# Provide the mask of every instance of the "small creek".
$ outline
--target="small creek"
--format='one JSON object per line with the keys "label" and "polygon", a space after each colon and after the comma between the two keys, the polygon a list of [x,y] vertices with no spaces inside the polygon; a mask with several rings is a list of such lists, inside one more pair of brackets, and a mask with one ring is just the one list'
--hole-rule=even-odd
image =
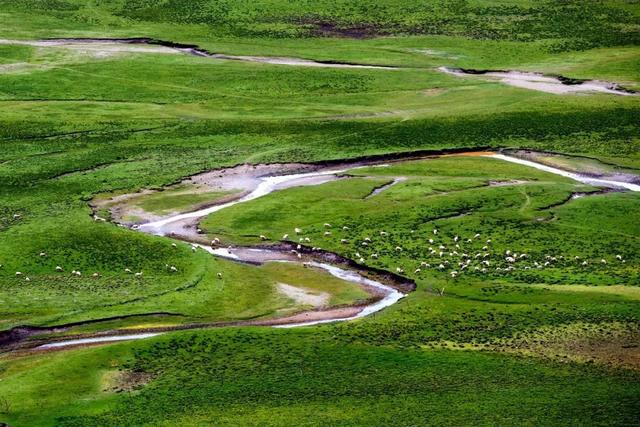
{"label": "small creek", "polygon": [[[288,251],[262,248],[215,248],[197,243],[192,244],[216,256],[236,261],[255,263],[274,262],[294,262],[324,270],[333,276],[352,283],[380,290],[384,296],[375,302],[360,308],[356,313],[341,317],[330,316],[323,318],[316,316],[310,321],[296,321],[270,325],[279,328],[289,328],[307,326],[340,321],[347,321],[368,316],[394,304],[406,295],[389,285],[365,277],[357,272],[324,262],[302,261]],[[346,172],[358,168],[376,166],[380,167],[389,165],[376,161],[365,164],[361,161],[342,165],[338,168],[328,167],[313,172],[261,177],[259,182],[252,191],[237,200],[187,213],[180,214],[138,226],[138,231],[156,235],[166,236],[172,233],[174,223],[195,220],[238,204],[254,200],[279,190],[301,186],[317,185],[338,179]],[[519,164],[572,179],[576,181],[596,186],[634,191],[640,191],[640,185],[624,182],[606,180],[584,176],[519,158],[502,154],[485,154],[483,156]],[[47,349],[86,344],[148,338],[159,334],[157,333],[141,333],[126,335],[114,335],[80,339],[64,340],[41,345],[37,349]]]}
{"label": "small creek", "polygon": [[394,70],[398,67],[389,66],[348,63],[336,61],[320,61],[290,57],[278,57],[243,55],[230,55],[210,52],[197,46],[146,38],[112,39],[68,38],[70,39],[16,40],[0,39],[0,44],[10,44],[27,45],[37,47],[53,47],[64,48],[93,55],[97,57],[105,57],[122,52],[137,53],[175,54],[180,53],[194,56],[225,60],[263,63],[275,65],[281,65],[326,68],[377,69]]}

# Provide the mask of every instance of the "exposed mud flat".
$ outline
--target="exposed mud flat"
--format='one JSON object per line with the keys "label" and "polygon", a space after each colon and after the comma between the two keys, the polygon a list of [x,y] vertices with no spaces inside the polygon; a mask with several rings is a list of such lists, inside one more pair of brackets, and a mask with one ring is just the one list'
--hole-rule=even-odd
{"label": "exposed mud flat", "polygon": [[637,93],[627,89],[616,83],[597,80],[583,80],[571,79],[561,76],[550,76],[540,73],[515,71],[463,69],[459,68],[439,67],[438,70],[445,73],[459,77],[480,76],[499,81],[510,86],[556,94],[587,93],[597,92],[602,93],[620,95],[624,96],[637,95]]}
{"label": "exposed mud flat", "polygon": [[298,304],[303,305],[309,305],[318,308],[325,307],[328,303],[331,295],[325,292],[315,293],[308,289],[291,285],[284,283],[278,283],[277,286],[278,291],[285,296],[293,300]]}

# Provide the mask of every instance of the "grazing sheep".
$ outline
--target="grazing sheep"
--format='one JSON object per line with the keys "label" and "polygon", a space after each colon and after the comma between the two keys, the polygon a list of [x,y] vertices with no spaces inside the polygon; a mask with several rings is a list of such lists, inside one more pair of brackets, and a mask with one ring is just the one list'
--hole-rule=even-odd
{"label": "grazing sheep", "polygon": [[222,277],[222,273],[218,272],[217,275],[218,278],[221,279],[222,279],[223,275]]}
{"label": "grazing sheep", "polygon": [[333,226],[329,223],[324,223],[324,227],[326,228],[330,228]]}
{"label": "grazing sheep", "polygon": [[172,243],[171,245],[173,248],[177,248],[177,244],[176,243]]}
{"label": "grazing sheep", "polygon": [[40,252],[39,256],[41,257],[45,257],[47,255],[46,252]]}
{"label": "grazing sheep", "polygon": [[439,264],[437,268],[441,270],[442,270],[446,267],[442,264]]}
{"label": "grazing sheep", "polygon": [[138,278],[143,276],[143,273],[141,272],[137,272],[133,275],[136,277],[138,277]]}
{"label": "grazing sheep", "polygon": [[402,274],[404,273],[404,270],[402,268],[398,267],[397,266],[396,271],[397,273]]}
{"label": "grazing sheep", "polygon": [[14,214],[13,217],[14,220],[20,219],[21,217],[22,216],[18,214]]}
{"label": "grazing sheep", "polygon": [[92,277],[97,278],[101,275],[97,272],[94,272],[92,275]]}
{"label": "grazing sheep", "polygon": [[422,269],[418,268],[413,272],[416,274],[420,273],[422,271],[420,270]]}
{"label": "grazing sheep", "polygon": [[282,236],[282,240],[287,240],[289,238],[289,234],[285,234]]}
{"label": "grazing sheep", "polygon": [[64,269],[60,266],[56,266],[55,269],[57,272],[62,272],[63,270]]}
{"label": "grazing sheep", "polygon": [[339,241],[343,244],[347,244],[348,242],[348,240],[346,239],[342,239]]}
{"label": "grazing sheep", "polygon": [[366,242],[362,242],[361,245],[364,246],[368,246],[368,242],[364,241]]}
{"label": "grazing sheep", "polygon": [[370,243],[372,242],[371,238],[367,237],[366,238],[365,236],[364,241]]}
{"label": "grazing sheep", "polygon": [[82,275],[80,271],[76,271],[75,274],[78,278],[79,277]]}
{"label": "grazing sheep", "polygon": [[294,230],[296,234],[299,234],[303,232],[302,229],[296,227]]}
{"label": "grazing sheep", "polygon": [[308,243],[309,242],[311,241],[310,238],[306,237],[302,239],[304,240],[303,241]]}
{"label": "grazing sheep", "polygon": [[380,236],[387,236],[388,234],[388,233],[384,231],[380,231]]}
{"label": "grazing sheep", "polygon": [[124,271],[127,273],[131,273],[132,272],[131,269],[127,268],[126,267]]}
{"label": "grazing sheep", "polygon": [[214,238],[211,242],[211,246],[218,245],[220,244],[220,239],[218,238]]}
{"label": "grazing sheep", "polygon": [[378,259],[378,255],[377,253],[373,253],[372,255],[371,253],[371,258],[376,259]]}
{"label": "grazing sheep", "polygon": [[437,229],[433,229],[433,234],[436,235],[438,234],[438,230]]}
{"label": "grazing sheep", "polygon": [[480,237],[480,234],[478,233],[476,233],[473,238],[476,239]]}
{"label": "grazing sheep", "polygon": [[25,281],[30,282],[30,278],[29,277],[25,277]]}
{"label": "grazing sheep", "polygon": [[22,272],[18,271],[16,271],[15,274],[15,276],[22,276]]}
{"label": "grazing sheep", "polygon": [[397,252],[401,252],[403,250],[402,247],[398,246],[396,246],[395,249]]}
{"label": "grazing sheep", "polygon": [[587,266],[588,264],[588,262],[587,261],[583,261],[582,264],[582,266]]}
{"label": "grazing sheep", "polygon": [[455,278],[458,274],[458,272],[456,271],[452,271],[450,274],[452,278]]}
{"label": "grazing sheep", "polygon": [[607,263],[608,262],[604,259],[601,259],[601,263],[606,265]]}
{"label": "grazing sheep", "polygon": [[264,241],[269,239],[264,235],[260,235],[259,237],[261,241],[262,240]]}
{"label": "grazing sheep", "polygon": [[455,235],[457,236],[454,236],[454,242],[457,242],[459,240],[459,236]]}
{"label": "grazing sheep", "polygon": [[435,243],[434,242],[434,240],[430,238],[429,240],[428,238],[428,242],[431,244]]}
{"label": "grazing sheep", "polygon": [[322,234],[324,234],[324,236],[330,236],[332,233],[330,231],[326,231]]}
{"label": "grazing sheep", "polygon": [[344,226],[343,225],[342,230],[347,231],[350,229],[348,228],[350,227]]}
{"label": "grazing sheep", "polygon": [[176,272],[178,271],[176,267],[175,266],[171,266],[170,269],[171,272]]}
{"label": "grazing sheep", "polygon": [[619,255],[616,255],[616,259],[618,260],[622,260],[623,259],[621,255],[617,254]]}

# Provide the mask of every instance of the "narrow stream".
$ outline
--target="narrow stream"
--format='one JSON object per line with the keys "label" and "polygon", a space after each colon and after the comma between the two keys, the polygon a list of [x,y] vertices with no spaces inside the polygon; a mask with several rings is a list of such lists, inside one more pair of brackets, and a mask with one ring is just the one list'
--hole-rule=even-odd
{"label": "narrow stream", "polygon": [[578,174],[567,171],[520,158],[501,154],[495,154],[486,157],[491,157],[510,162],[519,164],[537,169],[543,171],[562,176],[572,179],[576,181],[595,186],[618,189],[624,189],[636,192],[640,191],[640,185],[626,182],[601,179]]}
{"label": "narrow stream", "polygon": [[[319,319],[301,322],[276,325],[272,327],[283,328],[291,328],[343,321],[347,321],[368,316],[394,304],[405,296],[402,292],[382,283],[366,278],[354,271],[345,269],[326,263],[296,261],[290,254],[268,249],[236,248],[213,248],[203,244],[191,243],[195,246],[199,247],[216,256],[238,261],[261,262],[273,261],[296,262],[322,269],[336,277],[349,282],[381,289],[385,295],[382,299],[365,307],[356,314],[348,317],[338,318]],[[249,193],[237,200],[187,213],[177,215],[160,220],[144,224],[138,227],[139,231],[162,236],[169,234],[173,223],[200,218],[235,205],[256,199],[282,189],[300,186],[316,185],[339,179],[339,175],[356,168],[372,166],[389,166],[385,164],[364,165],[355,163],[351,166],[345,166],[339,169],[329,169],[306,173],[262,177],[259,184]],[[535,162],[501,154],[491,154],[485,156],[526,166],[572,179],[590,185],[634,191],[640,191],[640,185],[617,181],[606,180],[584,176],[541,164]],[[159,333],[142,333],[138,334],[106,336],[53,342],[39,346],[38,349],[47,349],[86,344],[148,338],[159,335]]]}
{"label": "narrow stream", "polygon": [[320,61],[291,57],[280,57],[241,55],[230,55],[211,52],[193,45],[189,45],[146,38],[118,39],[96,39],[71,38],[67,39],[17,40],[0,39],[0,44],[10,44],[27,45],[37,47],[54,47],[70,49],[99,56],[107,56],[120,52],[173,54],[180,53],[194,56],[225,60],[262,63],[278,65],[326,68],[372,69],[395,70],[398,67],[389,66],[348,63],[336,61]]}

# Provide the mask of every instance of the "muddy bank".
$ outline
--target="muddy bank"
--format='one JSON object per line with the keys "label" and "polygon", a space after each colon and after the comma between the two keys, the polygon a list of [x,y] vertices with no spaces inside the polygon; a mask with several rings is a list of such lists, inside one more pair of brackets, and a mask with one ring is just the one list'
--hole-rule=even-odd
{"label": "muddy bank", "polygon": [[445,73],[459,77],[472,76],[481,76],[496,80],[508,85],[521,88],[535,90],[555,94],[583,93],[596,92],[626,96],[634,95],[638,95],[638,92],[625,88],[617,83],[598,80],[576,79],[554,75],[546,75],[541,73],[504,70],[468,69],[460,68],[439,67],[438,70]]}

